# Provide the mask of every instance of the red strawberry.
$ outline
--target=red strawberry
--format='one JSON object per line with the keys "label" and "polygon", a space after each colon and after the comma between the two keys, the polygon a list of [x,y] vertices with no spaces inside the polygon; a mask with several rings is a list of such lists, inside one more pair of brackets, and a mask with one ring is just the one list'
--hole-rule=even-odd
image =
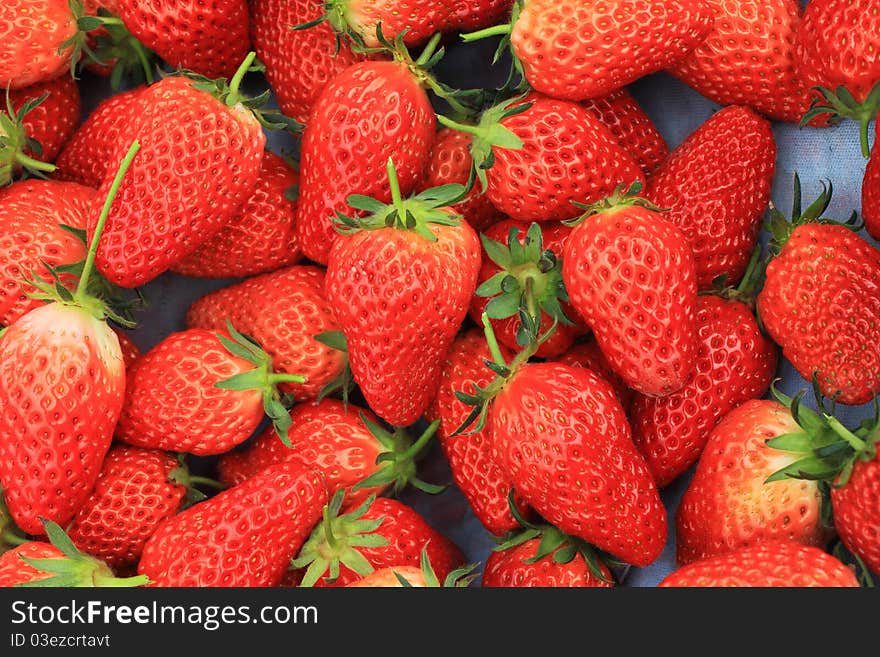
{"label": "red strawberry", "polygon": [[768,205],[775,171],[776,147],[770,124],[745,107],[729,107],[718,112],[687,138],[663,163],[651,178],[645,195],[652,203],[666,210],[664,217],[679,227],[687,236],[693,248],[699,289],[710,289],[715,278],[725,275],[727,284],[737,284],[744,274],[755,245],[762,218]]}
{"label": "red strawberry", "polygon": [[705,40],[681,60],[668,68],[671,73],[711,100],[722,105],[746,105],[773,120],[798,122],[809,108],[813,94],[795,69],[795,40],[800,20],[801,10],[799,0],[706,0],[715,16],[714,25]]}
{"label": "red strawberry", "polygon": [[173,271],[182,275],[214,278],[243,277],[266,272],[294,264],[301,258],[301,250],[295,232],[296,203],[285,195],[299,184],[299,175],[284,160],[268,151],[263,157],[261,169],[255,190],[238,215],[230,221],[213,237],[199,246],[195,251],[172,267]]}
{"label": "red strawberry", "polygon": [[399,35],[406,46],[415,46],[426,42],[434,34],[450,24],[458,3],[442,2],[421,2],[417,0],[335,0],[327,4],[325,19],[338,35],[349,34],[355,42],[362,42],[371,49],[382,45],[376,34],[380,25],[383,38],[387,41],[394,41]]}
{"label": "red strawberry", "polygon": [[610,130],[621,146],[639,165],[645,175],[650,176],[669,154],[668,146],[653,122],[630,93],[624,87],[605,96],[586,101],[582,104]]}
{"label": "red strawberry", "polygon": [[78,125],[80,117],[80,96],[78,86],[71,77],[65,75],[46,82],[39,83],[11,91],[10,96],[12,106],[16,111],[27,102],[47,96],[42,102],[24,116],[23,125],[27,137],[36,141],[41,147],[40,151],[32,154],[40,160],[46,162],[53,162]]}
{"label": "red strawberry", "polygon": [[111,154],[130,127],[132,117],[141,114],[139,99],[144,87],[137,88],[114,95],[102,101],[86,120],[76,131],[56,159],[57,170],[54,176],[60,179],[77,182],[90,187],[98,188],[104,180],[108,165],[112,167]]}
{"label": "red strawberry", "polygon": [[770,541],[721,555],[704,559],[683,567],[667,576],[658,586],[665,587],[859,587],[858,581],[852,571],[837,559],[817,548],[806,546],[790,541]]}
{"label": "red strawberry", "polygon": [[871,571],[880,574],[880,542],[877,537],[880,533],[880,455],[867,462],[857,462],[845,486],[830,489],[835,525],[840,538],[850,551],[860,557]]}
{"label": "red strawberry", "polygon": [[[73,264],[85,260],[86,248],[81,239],[61,227],[63,225],[82,230],[95,193],[93,189],[71,183],[27,179],[0,190],[0,285],[0,324],[8,326],[30,310],[42,306],[44,302],[26,295],[36,291],[35,287],[24,282],[32,272],[45,281],[51,281],[53,276],[45,269],[44,263],[54,267]],[[62,273],[61,278],[66,284],[74,281],[73,277]]]}
{"label": "red strawberry", "polygon": [[443,29],[461,32],[467,32],[481,29],[494,24],[510,15],[515,0],[464,0],[459,2],[452,3],[452,11],[447,24]]}
{"label": "red strawberry", "polygon": [[459,186],[428,190],[410,199],[403,199],[393,163],[389,160],[387,168],[392,191],[392,204],[386,206],[371,198],[357,204],[373,213],[362,219],[344,218],[339,225],[348,233],[339,237],[330,253],[326,284],[327,297],[334,309],[341,329],[347,340],[352,373],[372,411],[395,426],[409,426],[423,414],[438,390],[444,358],[465,317],[480,266],[479,241],[471,226],[458,220],[446,205],[463,189]]}
{"label": "red strawberry", "polygon": [[[456,397],[456,392],[475,394],[474,386],[485,387],[494,378],[482,361],[491,358],[487,344],[481,333],[475,330],[469,330],[458,337],[448,352],[437,395],[425,414],[428,419],[440,421],[437,432],[440,443],[448,461],[456,484],[467,500],[476,516],[491,534],[501,535],[519,525],[511,513],[509,503],[511,482],[494,458],[490,425],[475,433],[453,435],[469,415],[471,409]],[[526,506],[520,496],[515,497],[519,509],[525,510]],[[505,350],[501,353],[506,357],[511,355]]]}
{"label": "red strawberry", "polygon": [[141,351],[138,346],[128,334],[128,333],[116,327],[111,327],[116,335],[119,342],[124,365],[127,371],[141,355]]}
{"label": "red strawberry", "polygon": [[419,565],[423,550],[440,580],[444,579],[464,562],[463,554],[451,541],[428,525],[416,511],[396,500],[384,498],[366,501],[358,508],[344,515],[338,515],[343,503],[343,494],[336,493],[325,512],[323,520],[314,530],[297,557],[291,563],[293,568],[306,569],[301,586],[345,586],[372,572],[386,567]]}
{"label": "red strawberry", "polygon": [[796,179],[794,211],[790,222],[775,208],[771,212],[774,257],[767,266],[765,284],[758,298],[758,308],[764,327],[799,373],[808,380],[816,377],[822,394],[845,404],[863,404],[874,398],[880,388],[880,252],[846,225],[832,223],[820,218],[831,198],[831,188],[826,188],[815,203],[801,213],[800,184]]}
{"label": "red strawberry", "polygon": [[624,410],[628,413],[635,394],[626,384],[620,376],[616,374],[607,361],[595,339],[591,337],[587,341],[576,344],[563,354],[555,359],[559,363],[571,366],[587,368],[607,381],[613,388]]}
{"label": "red strawberry", "polygon": [[77,34],[75,18],[67,0],[4,0],[0,10],[0,71],[0,88],[20,88],[55,78],[69,69],[74,47],[65,44]]}
{"label": "red strawberry", "polygon": [[257,587],[278,586],[289,563],[320,518],[327,496],[322,473],[297,461],[291,461],[270,467],[243,483],[163,521],[146,543],[138,568],[139,573],[147,575],[155,586],[198,587]]}
{"label": "red strawberry", "polygon": [[279,373],[305,375],[306,384],[283,384],[281,389],[300,400],[316,398],[324,387],[342,374],[346,364],[345,354],[331,348],[314,338],[319,334],[338,331],[332,308],[324,293],[324,271],[316,267],[306,266],[295,266],[255,277],[240,283],[212,292],[193,303],[187,315],[187,327],[224,331],[228,319],[239,330],[255,339],[272,357],[274,370]]}
{"label": "red strawberry", "polygon": [[120,17],[132,35],[174,67],[187,69],[211,79],[232,77],[250,49],[248,30],[248,9],[246,0],[119,0],[114,13]]}
{"label": "red strawberry", "polygon": [[663,397],[636,396],[630,414],[635,445],[644,456],[658,487],[666,486],[696,462],[713,428],[731,410],[745,401],[763,396],[767,391],[775,374],[778,358],[776,346],[763,335],[749,306],[737,300],[728,300],[715,296],[700,296],[696,308],[696,328],[699,345],[694,355],[696,373],[681,390]]}
{"label": "red strawberry", "polygon": [[406,565],[381,568],[347,585],[349,587],[395,588],[400,587],[442,588],[460,588],[469,587],[471,583],[477,576],[471,573],[479,564],[473,564],[451,571],[442,582],[438,577],[430,563],[426,547],[422,549],[420,567]]}
{"label": "red strawberry", "polygon": [[875,239],[880,238],[880,148],[878,136],[880,132],[880,124],[876,124],[874,144],[870,158],[867,164],[862,185],[862,215],[867,232]]}
{"label": "red strawberry", "polygon": [[589,209],[568,239],[563,256],[563,277],[572,305],[591,327],[606,359],[628,386],[646,395],[663,396],[681,389],[692,375],[697,347],[695,319],[696,289],[693,254],[683,233],[660,214],[632,196],[636,189],[625,195],[618,194]]}
{"label": "red strawberry", "polygon": [[297,212],[296,233],[305,255],[316,262],[326,265],[336,234],[332,222],[337,212],[348,213],[352,211],[348,203],[349,195],[356,194],[373,197],[383,202],[391,201],[391,188],[382,173],[389,158],[394,159],[402,194],[409,195],[423,179],[435,133],[435,118],[428,97],[410,66],[404,62],[363,62],[351,66],[329,83],[316,102],[313,113],[303,135],[301,151],[301,186]]}
{"label": "red strawberry", "polygon": [[770,477],[798,462],[798,456],[766,445],[767,440],[790,434],[803,434],[806,427],[825,424],[815,415],[801,407],[800,411],[810,418],[799,423],[788,409],[776,401],[751,399],[727,414],[711,433],[698,463],[696,471],[679,507],[677,521],[677,546],[678,562],[686,564],[770,540],[784,539],[821,547],[828,537],[822,522],[822,495],[816,481],[802,481],[781,476]]}

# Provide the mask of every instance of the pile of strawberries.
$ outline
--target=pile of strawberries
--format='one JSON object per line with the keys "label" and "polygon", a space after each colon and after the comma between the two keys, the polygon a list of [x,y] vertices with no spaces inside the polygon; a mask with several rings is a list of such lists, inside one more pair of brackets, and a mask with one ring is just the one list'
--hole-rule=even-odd
{"label": "pile of strawberries", "polygon": [[[866,405],[880,394],[880,252],[860,231],[880,238],[880,153],[869,160],[861,218],[828,219],[831,184],[816,201],[802,202],[798,180],[790,216],[770,203],[777,156],[770,119],[822,128],[848,118],[860,122],[862,152],[869,154],[869,126],[880,109],[880,0],[812,0],[803,12],[796,0],[329,0],[4,0],[0,19],[0,259],[0,586],[469,586],[479,575],[484,586],[613,586],[623,563],[642,568],[657,560],[674,525],[679,566],[663,586],[859,586],[880,570],[880,412],[849,428],[834,416],[837,405]],[[484,564],[468,564],[462,551],[395,496],[411,486],[427,497],[443,488],[419,478],[418,462],[438,441],[457,486],[498,546]],[[663,69],[723,107],[672,152],[625,85]],[[193,302],[180,329],[143,354],[125,332],[139,322],[143,286],[169,271],[187,277],[240,279]],[[447,43],[493,38],[509,75],[499,88],[456,90],[433,73]],[[115,92],[80,124],[79,76],[108,75]],[[264,149],[270,129],[301,133],[299,166]],[[773,387],[782,356],[814,387],[790,398]],[[675,519],[668,519],[659,491],[697,465]],[[190,473],[188,456],[211,457],[214,479]],[[270,88],[281,110],[267,110]]]}

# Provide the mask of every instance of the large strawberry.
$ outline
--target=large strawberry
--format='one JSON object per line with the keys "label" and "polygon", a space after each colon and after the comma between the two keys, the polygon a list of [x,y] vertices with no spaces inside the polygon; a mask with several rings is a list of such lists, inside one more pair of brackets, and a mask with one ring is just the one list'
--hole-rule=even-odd
{"label": "large strawberry", "polygon": [[68,0],[5,0],[0,7],[0,77],[0,89],[18,88],[49,80],[60,75],[69,68],[73,54],[73,47],[64,45],[77,34],[76,18],[69,5]]}
{"label": "large strawberry", "polygon": [[366,197],[350,197],[349,202],[371,214],[362,218],[341,217],[338,224],[343,232],[330,251],[326,285],[327,297],[334,308],[341,330],[346,336],[352,373],[372,411],[395,426],[409,426],[422,415],[437,392],[444,358],[463,321],[474,289],[480,264],[479,239],[471,227],[449,211],[448,203],[461,195],[463,187],[454,185],[429,190],[404,200],[393,161],[387,161],[387,174],[391,189],[392,203],[388,205]]}
{"label": "large strawberry", "polygon": [[182,587],[255,587],[278,586],[290,561],[320,519],[327,497],[323,474],[295,460],[270,467],[246,481],[163,521],[146,543],[137,571],[150,577],[152,585]]}
{"label": "large strawberry", "polygon": [[695,321],[696,285],[694,258],[689,243],[682,231],[644,201],[635,197],[636,188],[625,194],[619,193],[589,208],[568,239],[563,256],[563,278],[572,305],[590,326],[606,359],[628,386],[646,395],[663,396],[681,389],[692,375],[697,346]]}
{"label": "large strawberry", "polygon": [[274,369],[277,373],[300,374],[307,378],[304,384],[282,383],[282,390],[293,395],[297,399],[315,399],[325,387],[343,374],[346,363],[346,355],[314,338],[322,334],[339,331],[333,310],[324,293],[325,272],[313,266],[293,266],[274,272],[258,276],[208,294],[192,304],[186,318],[188,327],[224,331],[228,320],[243,333],[253,338],[272,356]]}
{"label": "large strawberry", "polygon": [[[875,434],[873,443],[868,443],[867,458],[862,458],[855,463],[851,474],[845,483],[838,481],[836,486],[831,488],[831,497],[835,526],[839,536],[848,549],[860,558],[871,571],[880,574],[880,541],[876,540],[880,532],[880,457]],[[874,452],[874,458],[870,459],[870,452]]]}
{"label": "large strawberry", "polygon": [[769,203],[776,162],[776,143],[769,123],[746,107],[729,107],[715,114],[694,132],[670,155],[650,178],[645,197],[665,211],[664,218],[678,226],[688,238],[693,249],[699,289],[710,289],[715,278],[724,275],[728,284],[736,284],[743,276],[756,243],[761,221]]}
{"label": "large strawberry", "polygon": [[845,404],[860,404],[870,401],[880,392],[880,252],[846,225],[834,223],[821,218],[831,198],[831,187],[825,188],[815,203],[801,212],[800,183],[796,180],[793,216],[789,222],[775,207],[771,212],[772,248],[777,255],[767,264],[765,284],[758,297],[758,308],[764,327],[799,373],[809,381],[815,376],[823,395]]}
{"label": "large strawberry", "polygon": [[725,554],[704,559],[685,566],[667,576],[658,586],[666,587],[858,587],[859,583],[852,570],[835,558],[815,547],[806,546],[790,541],[769,541],[754,546],[744,548]]}
{"label": "large strawberry", "polygon": [[[79,123],[81,106],[79,89],[75,81],[69,76],[61,76],[50,81],[39,83],[11,91],[10,96],[13,110],[17,111],[28,102],[43,98],[41,102],[24,115],[21,125],[27,138],[33,140],[39,145],[39,149],[33,149],[31,155],[44,162],[53,162]],[[12,137],[10,130],[5,130],[7,140]]]}
{"label": "large strawberry", "polygon": [[862,200],[862,216],[867,232],[875,239],[880,238],[880,139],[877,138],[880,133],[880,122],[875,127],[875,137],[870,158],[867,164],[862,184],[861,196]]}

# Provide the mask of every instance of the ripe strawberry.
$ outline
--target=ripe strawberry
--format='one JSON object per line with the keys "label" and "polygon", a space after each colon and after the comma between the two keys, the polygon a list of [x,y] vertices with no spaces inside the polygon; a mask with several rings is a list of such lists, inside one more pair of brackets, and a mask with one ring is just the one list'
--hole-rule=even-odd
{"label": "ripe strawberry", "polygon": [[866,230],[875,240],[880,238],[880,148],[878,136],[880,132],[880,124],[876,124],[874,145],[865,172],[862,185],[862,215]]}
{"label": "ripe strawberry", "polygon": [[119,342],[125,368],[127,371],[141,355],[141,351],[139,347],[128,334],[128,333],[116,327],[111,327],[116,335]]}
{"label": "ripe strawberry", "polygon": [[154,586],[199,587],[256,587],[277,586],[283,577],[289,561],[298,551],[321,515],[327,496],[322,473],[297,461],[291,461],[270,467],[243,483],[163,521],[147,541],[138,568],[139,573],[147,575]]}
{"label": "ripe strawberry", "polygon": [[492,25],[508,17],[514,4],[514,0],[464,0],[464,1],[452,3],[452,11],[447,23],[442,29],[449,31],[464,32],[479,30]]}
{"label": "ripe strawberry", "polygon": [[846,225],[832,223],[820,218],[831,198],[831,188],[825,188],[817,201],[801,213],[800,184],[796,179],[794,210],[790,222],[775,208],[771,211],[772,249],[777,254],[767,266],[765,284],[758,298],[758,308],[764,327],[799,373],[808,380],[816,376],[822,395],[846,404],[863,404],[874,398],[880,390],[880,252]]}
{"label": "ripe strawberry", "polygon": [[[80,96],[78,86],[71,77],[64,75],[50,81],[38,83],[11,91],[10,96],[13,108],[17,111],[26,103],[40,98],[45,95],[45,99],[24,116],[22,123],[27,138],[36,141],[40,146],[40,150],[30,153],[43,162],[53,162],[78,125],[80,117]],[[10,131],[6,130],[6,138],[10,138]]]}
{"label": "ripe strawberry", "polygon": [[630,415],[635,445],[643,455],[658,486],[666,486],[696,462],[713,428],[731,410],[745,401],[762,397],[768,390],[776,371],[778,352],[776,346],[762,334],[750,306],[734,298],[729,300],[714,296],[700,296],[696,308],[696,328],[699,344],[694,355],[695,373],[683,388],[672,394],[660,398],[636,395]]}
{"label": "ripe strawberry", "polygon": [[301,251],[295,232],[296,203],[285,194],[299,183],[299,173],[276,155],[266,151],[263,157],[261,169],[255,190],[238,215],[230,221],[213,237],[200,245],[195,251],[172,267],[172,271],[189,276],[218,278],[251,276],[295,264],[301,257]]}
{"label": "ripe strawberry", "polygon": [[801,18],[800,3],[796,0],[706,0],[715,16],[714,24],[706,39],[691,52],[667,70],[703,95],[721,105],[745,105],[775,121],[798,122],[808,109],[814,95],[795,69],[795,38]]}
{"label": "ripe strawberry", "polygon": [[316,267],[306,266],[294,266],[259,276],[208,294],[191,305],[186,319],[188,327],[215,330],[224,330],[228,319],[240,331],[256,340],[272,358],[274,372],[305,375],[306,382],[302,384],[282,383],[281,390],[294,396],[297,400],[314,399],[329,384],[342,374],[346,365],[346,355],[315,339],[319,334],[338,331],[338,326],[331,306],[324,293],[324,271]]}
{"label": "ripe strawberry", "polygon": [[589,111],[577,103],[532,94],[528,97],[508,100],[484,112],[478,126],[469,126],[438,117],[442,124],[474,136],[471,148],[477,175],[487,196],[499,211],[513,219],[523,221],[548,221],[574,218],[579,212],[572,202],[589,203],[605,198],[621,183],[643,182],[644,178],[638,165],[621,147],[609,130]]}
{"label": "ripe strawberry", "polygon": [[438,578],[443,579],[464,563],[463,553],[451,541],[428,525],[418,513],[401,502],[386,498],[369,499],[356,509],[344,515],[338,515],[343,503],[343,493],[335,494],[324,514],[324,520],[316,527],[290,566],[305,570],[301,586],[345,586],[377,570],[388,567],[419,565],[423,551],[434,568]]}
{"label": "ripe strawberry", "polygon": [[425,43],[433,35],[450,24],[458,3],[438,2],[420,2],[416,0],[334,0],[326,4],[327,10],[322,20],[327,21],[337,35],[347,35],[356,43],[362,43],[371,49],[383,45],[378,36],[379,26],[384,41],[390,42],[400,37],[405,45],[411,47]]}
{"label": "ripe strawberry", "polygon": [[393,196],[390,206],[366,197],[351,197],[357,208],[373,213],[361,219],[340,218],[340,229],[347,232],[336,241],[329,255],[326,292],[347,341],[352,374],[373,412],[395,426],[409,426],[423,414],[438,390],[444,358],[463,321],[474,289],[480,264],[479,240],[471,226],[458,220],[446,205],[461,194],[461,185],[428,190],[405,200],[391,159],[386,166]]}
{"label": "ripe strawberry", "polygon": [[128,371],[125,400],[115,433],[117,439],[134,446],[204,455],[220,454],[241,443],[253,434],[266,413],[274,421],[280,436],[286,441],[289,417],[280,400],[277,383],[303,377],[273,374],[270,357],[255,344],[229,326],[230,337],[203,329],[191,329],[170,335],[136,361]]}
{"label": "ripe strawberry", "polygon": [[211,79],[232,77],[250,49],[248,29],[248,9],[246,0],[170,0],[146,2],[142,0],[120,0],[116,5],[116,12],[132,35],[174,67],[187,69]]}
{"label": "ripe strawberry", "polygon": [[89,57],[82,62],[84,68],[96,75],[110,78],[110,86],[114,92],[120,90],[123,80],[132,85],[146,83],[151,85],[154,81],[153,71],[156,61],[156,54],[133,36],[118,16],[120,3],[115,0],[102,0],[98,2],[84,2],[85,15],[91,17],[86,23],[87,28],[98,25],[86,33],[86,46],[91,52]]}
{"label": "ripe strawberry", "polygon": [[715,278],[725,275],[727,284],[737,284],[745,272],[756,243],[761,221],[768,205],[775,171],[776,147],[772,130],[769,123],[745,107],[729,107],[715,114],[685,140],[663,163],[650,179],[645,195],[656,206],[668,210],[663,217],[679,227],[688,238],[693,249],[699,289],[710,289]]}
{"label": "ripe strawberry", "polygon": [[852,571],[837,559],[817,548],[806,546],[790,541],[770,541],[721,555],[704,559],[683,567],[667,576],[658,586],[665,587],[859,587],[858,581]]}
{"label": "ripe strawberry", "polygon": [[697,465],[696,471],[679,507],[677,521],[677,552],[679,564],[687,564],[769,540],[786,539],[807,545],[822,546],[828,537],[822,521],[822,495],[817,482],[796,480],[774,474],[797,463],[797,455],[778,450],[766,444],[768,439],[793,434],[801,434],[815,426],[819,432],[826,425],[818,416],[802,407],[792,406],[798,417],[779,402],[768,400],[750,400],[727,414],[711,433]]}
{"label": "ripe strawberry", "polygon": [[616,193],[610,198],[589,208],[568,239],[563,256],[563,279],[573,306],[590,326],[607,361],[630,388],[649,396],[664,396],[681,389],[692,375],[697,347],[695,319],[696,283],[693,255],[684,233],[643,201],[634,197],[638,187],[625,194]]}
{"label": "ripe strawberry", "polygon": [[859,557],[872,572],[880,573],[880,541],[876,540],[880,532],[880,456],[876,440],[871,446],[875,455],[873,460],[860,460],[854,464],[851,474],[845,484],[831,489],[831,498],[836,529],[842,541],[851,552]]}
{"label": "ripe strawberry", "polygon": [[[72,183],[38,180],[25,180],[0,190],[0,288],[0,324],[8,326],[30,310],[42,306],[43,302],[27,295],[36,291],[36,287],[24,281],[33,273],[48,283],[54,279],[44,265],[55,267],[77,263],[85,259],[87,249],[80,238],[60,226],[69,226],[75,229],[84,229],[88,212],[95,193],[93,189]],[[71,275],[61,273],[61,280],[68,285],[75,280]]]}
{"label": "ripe strawberry", "polygon": [[604,125],[609,129],[621,146],[638,164],[646,177],[654,172],[669,154],[669,149],[664,139],[652,121],[635,99],[624,87],[606,96],[584,101],[583,106],[587,109]]}
{"label": "ripe strawberry", "polygon": [[454,570],[441,582],[430,563],[426,548],[423,548],[420,559],[420,567],[410,566],[392,566],[379,569],[345,586],[350,587],[395,588],[400,587],[439,588],[460,588],[469,587],[471,583],[477,576],[471,573],[479,564],[473,564]]}
{"label": "ripe strawberry", "polygon": [[67,0],[4,0],[0,12],[0,89],[19,88],[53,79],[69,68],[74,49],[64,45],[77,34],[76,20]]}
{"label": "ripe strawberry", "polygon": [[624,410],[628,414],[634,397],[636,393],[630,389],[619,375],[612,369],[595,339],[592,337],[586,341],[575,344],[565,353],[554,359],[558,362],[565,365],[587,368],[608,382],[612,387]]}
{"label": "ripe strawberry", "polygon": [[56,159],[55,178],[79,183],[97,189],[104,180],[108,165],[112,166],[111,152],[123,139],[125,132],[130,129],[132,117],[141,114],[139,99],[144,87],[137,88],[114,95],[102,101],[75,132]]}

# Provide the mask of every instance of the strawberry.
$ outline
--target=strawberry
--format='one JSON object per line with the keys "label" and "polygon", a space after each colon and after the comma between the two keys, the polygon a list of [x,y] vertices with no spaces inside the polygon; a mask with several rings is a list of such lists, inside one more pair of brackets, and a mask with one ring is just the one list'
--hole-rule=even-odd
{"label": "strawberry", "polygon": [[458,185],[436,188],[404,200],[393,162],[386,164],[393,202],[388,205],[367,197],[351,197],[348,202],[372,214],[363,218],[339,217],[340,230],[344,231],[330,252],[325,290],[347,341],[352,374],[372,411],[395,426],[409,426],[423,414],[438,390],[444,358],[463,321],[474,289],[480,264],[479,240],[471,227],[453,215],[447,204],[464,190]]}
{"label": "strawberry", "polygon": [[826,423],[814,413],[793,402],[791,410],[773,400],[750,400],[725,415],[709,436],[693,477],[679,507],[677,519],[677,554],[679,563],[687,564],[770,540],[784,539],[815,546],[822,546],[828,537],[822,518],[822,494],[817,482],[796,480],[776,473],[798,463],[796,454],[780,451],[766,443],[768,439],[802,434],[806,431],[826,432]]}
{"label": "strawberry", "polygon": [[381,46],[383,41],[393,41],[400,36],[405,45],[411,47],[425,43],[435,34],[451,23],[456,3],[442,2],[420,2],[416,0],[331,0],[326,3],[327,11],[320,20],[326,21],[338,35],[347,35],[352,41],[374,48]]}
{"label": "strawberry", "polygon": [[[25,280],[33,273],[48,283],[53,277],[44,265],[56,267],[78,263],[86,257],[86,248],[81,239],[62,226],[81,230],[85,228],[86,217],[95,194],[94,190],[74,183],[38,180],[25,180],[0,190],[0,260],[3,264],[0,273],[0,323],[9,326],[27,312],[43,305],[41,300],[28,296],[37,289]],[[68,284],[74,280],[70,275],[61,273],[61,280]]]}
{"label": "strawberry", "polygon": [[667,210],[663,217],[679,227],[688,238],[693,249],[699,289],[710,289],[715,278],[725,275],[727,284],[737,284],[745,272],[756,243],[761,221],[768,205],[775,171],[776,146],[770,124],[746,107],[728,107],[714,115],[687,138],[663,163],[650,179],[645,195],[654,204]]}
{"label": "strawberry", "polygon": [[128,371],[125,400],[115,434],[117,439],[135,446],[205,455],[220,454],[243,442],[256,430],[265,412],[274,422],[280,436],[286,441],[289,418],[276,386],[281,381],[302,382],[302,376],[273,374],[270,357],[254,343],[233,329],[230,323],[228,336],[203,329],[191,329],[170,335],[136,361]]}
{"label": "strawberry", "polygon": [[870,461],[870,451],[866,460],[862,459],[855,463],[851,474],[845,484],[831,488],[831,497],[835,527],[842,541],[851,552],[859,557],[872,572],[880,573],[880,542],[876,539],[880,533],[880,457],[875,436],[875,442],[870,446],[875,456]]}
{"label": "strawberry", "polygon": [[479,564],[473,564],[451,571],[441,583],[428,558],[427,548],[423,548],[420,559],[420,567],[410,566],[392,566],[379,569],[345,586],[350,587],[394,588],[399,587],[440,588],[467,588],[476,577],[472,572]]}
{"label": "strawberry", "polygon": [[852,571],[837,559],[817,548],[802,545],[789,541],[769,541],[750,547],[744,548],[718,556],[708,558],[689,564],[670,574],[660,583],[659,587],[859,587],[858,581]]}
{"label": "strawberry", "polygon": [[623,408],[628,415],[635,393],[626,384],[620,376],[612,369],[595,339],[592,337],[587,340],[576,344],[563,354],[553,360],[565,365],[587,368],[605,380],[611,385]]}
{"label": "strawberry", "polygon": [[123,360],[124,367],[128,370],[141,355],[141,350],[128,333],[116,327],[111,327],[116,335],[119,342]]}
{"label": "strawberry", "polygon": [[0,13],[0,89],[19,88],[50,80],[62,74],[70,65],[74,49],[66,45],[77,33],[76,19],[67,0],[4,0]]}
{"label": "strawberry", "polygon": [[419,565],[423,551],[434,568],[438,578],[444,579],[464,563],[463,554],[451,541],[428,525],[418,513],[401,502],[386,498],[368,499],[357,508],[340,516],[344,495],[340,492],[333,496],[324,514],[324,519],[314,530],[295,559],[291,563],[292,568],[305,570],[301,586],[343,587],[377,570],[387,567]]}
{"label": "strawberry", "polygon": [[442,29],[460,32],[479,30],[492,25],[510,15],[515,0],[464,0],[464,1],[452,3],[452,11],[447,23]]}
{"label": "strawberry", "polygon": [[302,374],[307,379],[304,384],[283,383],[280,389],[300,400],[316,398],[325,387],[343,374],[346,363],[345,354],[330,347],[314,338],[320,334],[338,331],[338,326],[331,306],[324,293],[324,270],[309,266],[294,266],[259,276],[208,294],[192,304],[186,317],[187,327],[215,330],[224,330],[228,319],[237,328],[257,341],[273,358],[273,368],[277,373]]}
{"label": "strawberry", "polygon": [[514,55],[522,67],[526,81],[538,92],[560,99],[579,100],[602,97],[648,74],[664,69],[680,60],[704,40],[714,23],[711,7],[701,0],[527,0],[514,11],[511,23],[468,35],[464,40],[471,41],[491,35],[508,34]]}
{"label": "strawberry", "polygon": [[243,277],[270,271],[294,264],[301,258],[301,250],[295,232],[296,203],[285,195],[300,182],[298,172],[276,155],[266,151],[263,157],[260,173],[254,192],[237,216],[230,221],[213,237],[200,245],[195,251],[172,267],[172,271],[183,275],[214,278]]}
{"label": "strawberry", "polygon": [[232,77],[250,49],[248,30],[248,9],[246,0],[120,0],[116,5],[116,13],[133,36],[174,67],[187,69],[211,79]]}
{"label": "strawberry", "polygon": [[484,112],[477,126],[469,126],[438,116],[440,123],[475,137],[471,148],[477,175],[487,196],[499,211],[513,219],[521,221],[548,221],[574,218],[578,212],[572,202],[591,203],[609,195],[617,185],[645,181],[639,166],[621,147],[609,130],[589,111],[576,103],[533,94],[525,98],[510,99]]}
{"label": "strawberry", "polygon": [[621,146],[638,164],[646,177],[653,173],[669,153],[669,149],[664,139],[652,121],[635,99],[624,87],[605,96],[584,101],[583,106],[587,109],[604,125],[609,129]]}
{"label": "strawberry", "polygon": [[[481,333],[475,330],[468,330],[457,338],[447,354],[438,392],[426,414],[427,419],[440,421],[437,433],[441,446],[450,466],[455,483],[464,495],[475,515],[491,534],[501,535],[519,525],[511,513],[508,498],[512,491],[511,482],[496,461],[493,452],[491,426],[469,435],[453,435],[468,416],[470,408],[457,398],[456,392],[475,393],[473,386],[484,387],[493,380],[491,373],[482,362],[490,357],[489,349]],[[518,508],[525,512],[526,506],[520,496],[515,496]],[[505,349],[502,353],[505,357],[511,355]]]}
{"label": "strawberry", "polygon": [[563,257],[563,279],[573,307],[590,326],[607,361],[630,388],[649,396],[664,396],[682,388],[692,375],[697,347],[695,318],[696,282],[693,254],[683,233],[647,202],[634,196],[638,190],[636,186],[625,194],[618,191],[609,199],[588,208],[567,241]]}
{"label": "strawberry", "polygon": [[767,264],[765,284],[757,299],[758,309],[764,326],[771,338],[783,348],[784,355],[807,381],[816,376],[822,394],[845,404],[863,404],[874,398],[880,390],[880,286],[880,252],[846,225],[832,223],[820,218],[830,202],[832,190],[829,186],[810,207],[801,213],[800,184],[796,178],[793,215],[789,222],[775,207],[771,212],[772,250],[777,255]]}
{"label": "strawberry", "polygon": [[139,99],[144,87],[137,88],[114,95],[102,101],[86,120],[74,133],[56,159],[57,170],[55,175],[58,179],[76,182],[97,189],[104,180],[108,165],[112,166],[111,152],[122,139],[124,132],[129,130],[132,117],[141,114]]}
{"label": "strawberry", "polygon": [[[44,97],[46,98],[24,116],[22,123],[27,138],[35,141],[41,146],[33,155],[43,162],[53,162],[79,123],[81,107],[79,89],[74,80],[68,76],[61,76],[52,80],[11,91],[10,96],[13,108],[17,111],[26,103]],[[6,134],[8,139],[11,133],[7,129]]]}
{"label": "strawberry", "polygon": [[156,587],[256,587],[277,586],[284,575],[288,562],[298,551],[314,525],[319,521],[327,496],[322,473],[297,461],[289,461],[268,468],[246,481],[163,521],[147,541],[138,568],[139,573],[147,575]]}
{"label": "strawberry", "polygon": [[151,85],[154,81],[153,70],[156,58],[156,54],[133,36],[118,17],[120,3],[113,1],[102,1],[91,7],[89,2],[85,2],[85,14],[91,18],[84,23],[88,30],[86,37],[87,47],[91,52],[89,57],[82,62],[85,68],[96,75],[110,78],[111,89],[116,93],[122,85],[123,80],[132,85],[145,83]]}
{"label": "strawberry", "polygon": [[795,69],[795,40],[801,18],[800,3],[796,0],[706,0],[715,16],[714,25],[704,41],[691,52],[667,70],[703,95],[721,105],[741,105],[750,107],[770,119],[797,123],[809,108],[814,95]]}
{"label": "strawberry", "polygon": [[875,240],[880,238],[880,144],[880,139],[876,138],[880,131],[880,127],[875,127],[875,138],[871,156],[867,164],[862,185],[862,215],[866,230]]}

